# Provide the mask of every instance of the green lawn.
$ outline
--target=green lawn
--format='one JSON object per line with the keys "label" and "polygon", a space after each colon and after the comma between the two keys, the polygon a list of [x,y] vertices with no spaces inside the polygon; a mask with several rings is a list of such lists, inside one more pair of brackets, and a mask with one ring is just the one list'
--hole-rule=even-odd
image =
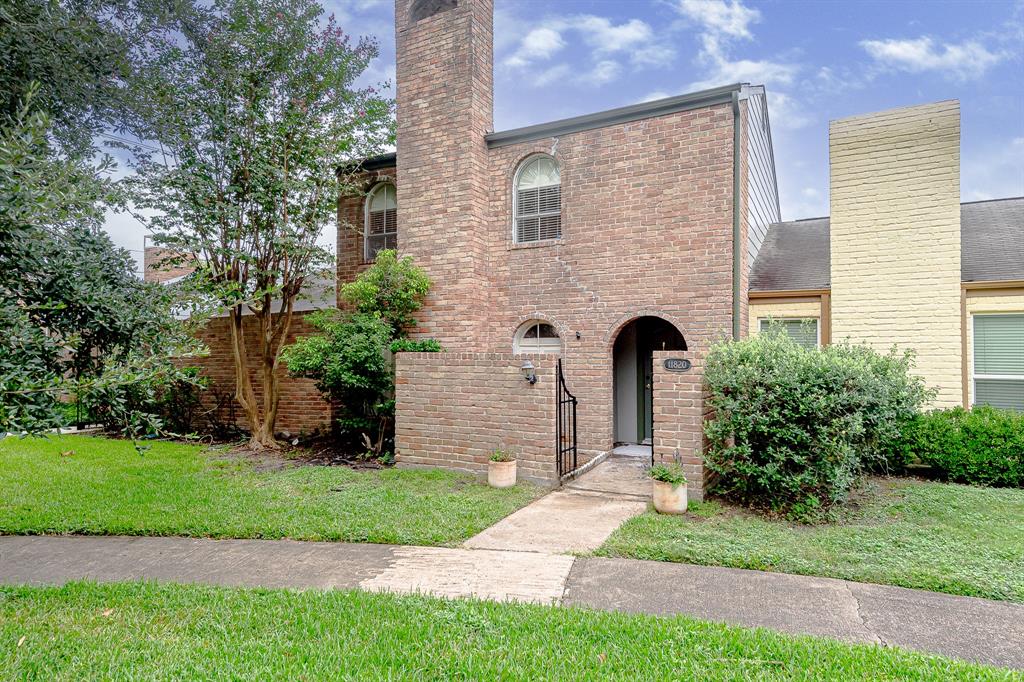
{"label": "green lawn", "polygon": [[1020,602],[1024,602],[1024,490],[987,488],[904,480],[885,485],[874,479],[862,508],[836,524],[808,527],[769,520],[712,502],[694,506],[694,514],[674,518],[649,512],[626,523],[610,537],[597,554],[824,576]]}
{"label": "green lawn", "polygon": [[115,585],[80,583],[58,588],[0,588],[0,678],[52,680],[111,679],[310,679],[523,680],[527,679],[734,680],[987,680],[1022,679],[1010,672],[893,649],[736,628],[681,617],[662,618],[572,609],[349,592],[248,590],[131,583]]}
{"label": "green lawn", "polygon": [[296,539],[431,545],[458,544],[535,498],[542,490],[528,484],[505,490],[492,489],[469,476],[436,470],[403,470],[355,471],[344,467],[306,466],[259,472],[247,461],[212,455],[199,446],[160,442],[140,456],[127,441],[77,436],[26,439],[8,437],[0,441],[0,534],[107,534]]}

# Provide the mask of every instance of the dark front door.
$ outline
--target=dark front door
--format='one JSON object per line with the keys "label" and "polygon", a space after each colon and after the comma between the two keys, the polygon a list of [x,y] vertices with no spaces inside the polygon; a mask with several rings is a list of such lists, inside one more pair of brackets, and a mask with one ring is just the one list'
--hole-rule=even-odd
{"label": "dark front door", "polygon": [[638,359],[639,363],[638,374],[641,384],[638,393],[639,402],[638,409],[638,439],[639,443],[645,443],[652,437],[653,427],[653,348],[641,346],[638,350]]}

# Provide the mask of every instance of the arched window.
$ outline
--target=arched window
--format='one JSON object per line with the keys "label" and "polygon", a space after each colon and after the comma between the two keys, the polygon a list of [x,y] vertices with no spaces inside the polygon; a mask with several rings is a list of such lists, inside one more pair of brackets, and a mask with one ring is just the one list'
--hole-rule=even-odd
{"label": "arched window", "polygon": [[366,201],[365,230],[365,259],[370,262],[375,259],[377,252],[383,249],[397,249],[397,202],[395,185],[391,183],[380,183],[371,190]]}
{"label": "arched window", "polygon": [[561,353],[561,342],[555,326],[541,320],[531,320],[520,326],[515,335],[513,345],[515,353]]}
{"label": "arched window", "polygon": [[516,175],[514,186],[514,214],[515,220],[514,239],[515,243],[522,243],[561,238],[561,209],[560,172],[556,160],[547,155],[535,155],[527,160],[520,168]]}

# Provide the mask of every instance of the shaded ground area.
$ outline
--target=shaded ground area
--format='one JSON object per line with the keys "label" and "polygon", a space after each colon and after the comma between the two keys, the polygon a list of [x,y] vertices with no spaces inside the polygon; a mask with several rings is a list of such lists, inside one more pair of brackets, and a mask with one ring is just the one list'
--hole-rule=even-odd
{"label": "shaded ground area", "polygon": [[645,511],[650,497],[650,480],[646,473],[649,458],[613,454],[559,490],[551,493],[512,514],[468,540],[463,546],[476,549],[493,549],[556,553],[588,552],[598,548],[624,521]]}
{"label": "shaded ground area", "polygon": [[108,537],[21,537],[0,537],[0,584],[59,584],[85,579],[107,582],[150,580],[236,587],[337,588],[538,603],[548,605],[566,604],[603,610],[698,617],[735,625],[764,627],[787,633],[825,636],[849,642],[885,644],[1024,669],[1024,605],[822,578],[723,568],[620,559],[584,558],[538,552],[283,541]]}
{"label": "shaded ground area", "polygon": [[802,526],[765,518],[715,501],[695,505],[685,517],[668,517],[649,512],[625,522],[596,553],[602,555],[815,575],[1020,602],[1024,602],[1024,490],[985,488],[902,479],[890,480],[874,479],[857,501],[856,509],[839,522],[820,526]]}
{"label": "shaded ground area", "polygon": [[427,545],[458,544],[539,496],[543,490],[529,485],[496,491],[470,476],[437,470],[358,470],[336,466],[306,466],[270,467],[266,462],[235,458],[219,450],[213,456],[200,446],[158,442],[140,456],[129,441],[76,436],[31,439],[7,438],[0,441],[0,534],[178,535],[200,537],[277,538]]}
{"label": "shaded ground area", "polygon": [[171,586],[74,584],[61,588],[0,588],[0,641],[7,643],[0,659],[0,677],[72,680],[90,677],[101,670],[107,679],[321,679],[343,677],[347,679],[757,679],[764,680],[911,679],[1006,680],[1005,672],[899,650],[747,630],[678,617],[666,618],[472,601],[447,601],[417,596],[402,597],[360,592],[296,592]]}

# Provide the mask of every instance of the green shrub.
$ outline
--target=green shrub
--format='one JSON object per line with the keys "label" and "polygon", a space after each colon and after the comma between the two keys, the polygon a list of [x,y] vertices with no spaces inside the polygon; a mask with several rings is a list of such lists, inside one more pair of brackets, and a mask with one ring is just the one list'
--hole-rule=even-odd
{"label": "green shrub", "polygon": [[902,443],[902,450],[908,457],[915,456],[923,463],[929,465],[944,479],[956,482],[1001,487],[1024,487],[1024,414],[998,409],[988,406],[978,406],[969,411],[959,407],[947,410],[938,410],[920,415],[906,428]]}
{"label": "green shrub", "polygon": [[677,486],[685,484],[687,480],[681,465],[674,463],[667,464],[663,463],[659,463],[652,466],[649,473],[653,480],[667,483],[673,486]]}
{"label": "green shrub", "polygon": [[416,340],[404,338],[399,338],[391,343],[390,347],[391,353],[406,352],[442,352],[441,344],[435,339],[428,339]]}
{"label": "green shrub", "polygon": [[844,501],[858,477],[870,466],[885,466],[887,453],[929,395],[920,378],[911,375],[912,355],[893,351],[883,355],[863,346],[839,344],[817,349],[802,348],[783,333],[768,332],[740,341],[727,341],[714,346],[708,356],[705,375],[713,417],[704,426],[709,442],[706,464],[717,476],[716,491],[752,506],[772,508],[809,521]]}
{"label": "green shrub", "polygon": [[358,276],[354,281],[344,284],[340,289],[341,298],[353,306],[358,313],[379,315],[391,325],[396,337],[402,337],[405,331],[415,325],[414,314],[422,305],[431,285],[431,281],[424,271],[414,264],[411,257],[398,258],[394,250],[385,249],[377,252],[374,264]]}

